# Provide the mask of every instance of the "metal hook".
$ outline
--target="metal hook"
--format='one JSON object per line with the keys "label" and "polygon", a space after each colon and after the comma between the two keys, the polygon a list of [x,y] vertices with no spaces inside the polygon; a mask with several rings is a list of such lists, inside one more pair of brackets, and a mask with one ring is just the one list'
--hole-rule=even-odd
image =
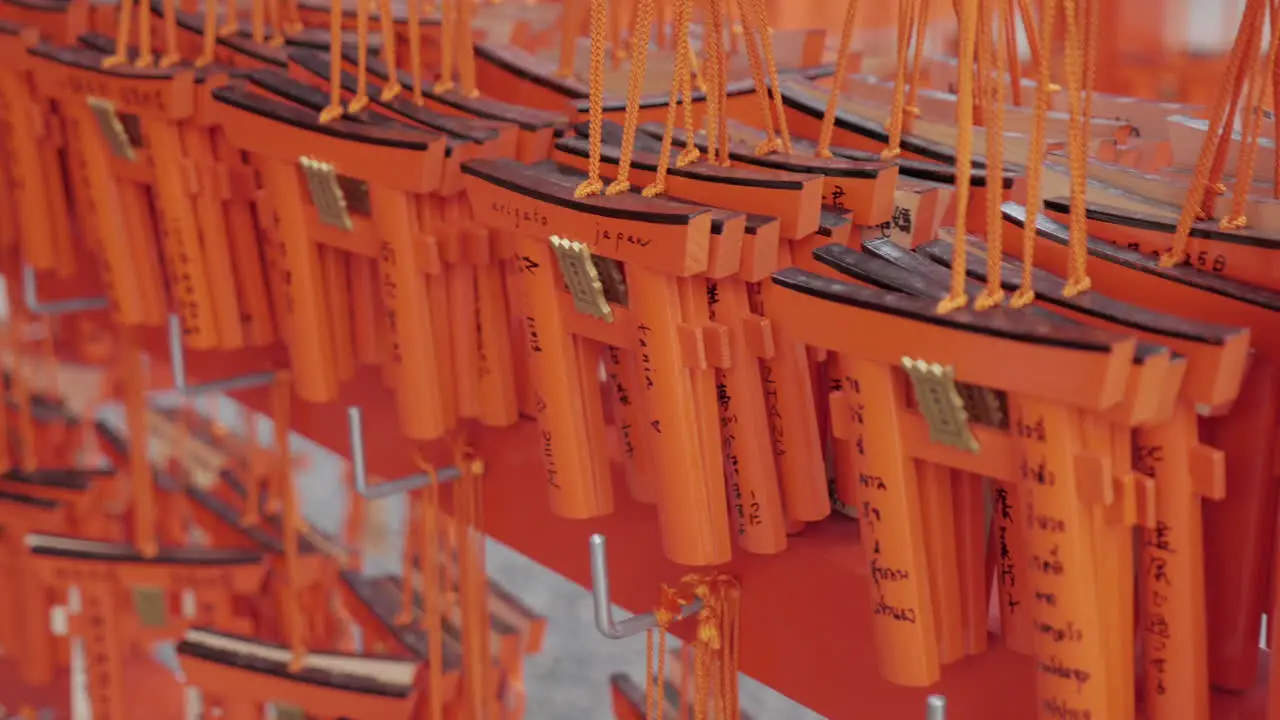
{"label": "metal hook", "polygon": [[[595,623],[598,631],[607,638],[616,640],[636,636],[658,626],[658,619],[653,612],[635,615],[616,622],[613,617],[612,602],[610,596],[606,538],[601,534],[597,533],[592,535],[589,541],[592,585],[591,590],[594,609]],[[696,599],[683,606],[675,619],[682,620],[693,615],[702,609],[703,603],[701,599]]]}
{"label": "metal hook", "polygon": [[935,694],[928,697],[926,701],[926,720],[945,720],[946,716],[946,709],[947,705],[945,696]]}
{"label": "metal hook", "polygon": [[277,374],[273,371],[255,373],[193,385],[188,385],[185,368],[185,354],[183,345],[181,321],[177,314],[170,313],[168,320],[168,341],[171,366],[174,378],[174,389],[188,396],[217,392],[223,393],[269,385]]}
{"label": "metal hook", "polygon": [[109,300],[105,297],[95,297],[73,298],[47,302],[40,302],[38,295],[38,282],[35,267],[25,263],[22,267],[22,284],[24,303],[26,307],[32,314],[40,316],[56,316],[107,309]]}
{"label": "metal hook", "polygon": [[[424,473],[412,474],[393,481],[381,482],[374,486],[369,486],[366,466],[362,425],[362,410],[358,407],[350,405],[347,409],[352,470],[356,492],[365,499],[377,500],[413,491],[429,485],[432,480],[431,475]],[[436,482],[443,483],[458,479],[462,475],[457,467],[447,466],[438,469],[435,474]]]}

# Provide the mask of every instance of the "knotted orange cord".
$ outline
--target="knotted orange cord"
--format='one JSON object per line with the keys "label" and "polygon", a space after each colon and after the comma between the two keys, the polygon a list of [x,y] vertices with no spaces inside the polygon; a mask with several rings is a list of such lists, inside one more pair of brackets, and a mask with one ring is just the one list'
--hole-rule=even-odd
{"label": "knotted orange cord", "polygon": [[[382,101],[387,102],[395,99],[403,89],[399,79],[399,72],[396,47],[398,43],[394,19],[392,12],[391,0],[379,0],[380,27],[384,39],[383,46],[383,60],[387,70],[387,80],[383,87],[380,97]],[[412,0],[407,4],[414,5],[418,0]]]}
{"label": "knotted orange cord", "polygon": [[160,68],[170,68],[181,61],[181,56],[178,49],[178,38],[175,0],[162,0],[162,13],[164,44],[164,52],[159,64]]}
{"label": "knotted orange cord", "polygon": [[974,80],[975,50],[978,16],[976,0],[958,0],[959,20],[959,65],[957,96],[957,129],[955,200],[956,206],[954,225],[956,229],[953,250],[951,284],[948,296],[937,304],[937,312],[946,313],[965,306],[969,301],[965,289],[967,274],[967,251],[966,232],[972,168],[972,137],[974,114]]}
{"label": "knotted orange cord", "polygon": [[298,533],[301,523],[293,480],[289,440],[291,424],[291,374],[287,371],[278,371],[271,386],[271,400],[274,428],[276,456],[271,473],[277,477],[277,484],[282,502],[281,535],[284,557],[284,619],[287,642],[291,650],[290,671],[295,672],[300,669],[306,654],[302,629],[302,614],[298,594]]}
{"label": "knotted orange cord", "polygon": [[612,67],[616,69],[625,55],[621,39],[622,31],[620,19],[623,13],[614,8],[608,14],[606,26],[608,54],[612,62]]}
{"label": "knotted orange cord", "polygon": [[1247,226],[1248,220],[1244,213],[1251,189],[1262,120],[1261,106],[1264,96],[1266,69],[1277,67],[1277,50],[1280,46],[1280,8],[1271,4],[1271,35],[1265,64],[1252,70],[1249,89],[1250,98],[1246,107],[1250,109],[1246,120],[1236,174],[1236,183],[1229,214],[1221,220],[1220,227],[1225,230],[1242,229]]}
{"label": "knotted orange cord", "polygon": [[[345,113],[342,102],[342,70],[343,54],[342,50],[343,40],[343,8],[341,0],[333,0],[330,5],[330,44],[329,48],[330,66],[330,96],[328,105],[320,112],[319,119],[320,123],[326,123],[339,118]],[[229,3],[234,5],[234,0]]]}
{"label": "knotted orange cord", "polygon": [[475,0],[455,0],[458,6],[458,19],[455,29],[455,51],[458,55],[458,63],[462,94],[467,97],[476,97],[480,94],[477,86],[474,47],[474,40],[472,32],[472,24]]}
{"label": "knotted orange cord", "polygon": [[1232,86],[1232,93],[1225,114],[1226,130],[1214,139],[1216,145],[1208,183],[1202,197],[1199,201],[1199,211],[1196,218],[1203,220],[1208,219],[1215,214],[1216,198],[1227,191],[1222,179],[1231,147],[1231,136],[1229,132],[1234,126],[1240,102],[1252,73],[1261,40],[1261,30],[1263,11],[1259,10],[1258,21],[1246,31],[1247,41],[1241,63],[1237,66]]}
{"label": "knotted orange cord", "polygon": [[[198,69],[214,62],[218,34],[217,17],[218,3],[209,0],[204,3],[204,25],[202,31],[202,38],[201,51],[194,64]],[[234,6],[234,2],[228,4]]]}
{"label": "knotted orange cord", "polygon": [[[1002,305],[1005,299],[1002,283],[1001,264],[1003,260],[1001,236],[1003,221],[1001,206],[1003,199],[1002,193],[998,191],[1003,174],[1005,93],[1003,80],[1006,66],[1005,46],[997,32],[993,30],[993,23],[998,17],[997,3],[1002,4],[1001,0],[981,0],[980,48],[990,61],[986,63],[990,73],[984,88],[986,94],[983,106],[987,144],[987,176],[986,209],[987,279],[986,286],[975,301],[974,306],[977,310],[985,310]],[[957,233],[964,232],[964,228],[957,226]]]}
{"label": "knotted orange cord", "polygon": [[677,159],[677,167],[697,160],[700,154],[695,141],[694,122],[692,107],[690,67],[689,63],[693,56],[689,40],[689,27],[692,10],[692,0],[676,0],[673,21],[674,25],[675,61],[662,141],[654,180],[641,193],[648,198],[665,193],[665,180],[668,172],[673,132],[676,120],[676,105],[682,98],[686,133],[685,147]]}
{"label": "knotted orange cord", "polygon": [[421,107],[424,103],[422,84],[423,75],[422,70],[421,35],[421,7],[418,2],[412,1],[407,3],[406,7],[409,38],[410,71],[412,80],[412,87],[411,100],[416,105]]}
{"label": "knotted orange cord", "polygon": [[591,27],[590,34],[591,48],[589,86],[589,145],[588,178],[575,189],[575,197],[580,198],[600,193],[603,188],[600,172],[603,120],[603,111],[602,107],[606,22],[606,11],[605,0],[590,0],[590,13]]}
{"label": "knotted orange cord", "polygon": [[921,1],[917,8],[917,18],[915,34],[915,44],[909,83],[909,92],[903,112],[902,121],[902,130],[905,134],[910,132],[912,126],[911,121],[921,113],[917,105],[920,86],[920,77],[923,64],[923,52],[926,42],[930,5],[929,1]]}
{"label": "knotted orange cord", "polygon": [[[1014,5],[1014,0],[1000,0],[998,9],[1000,21],[1001,37],[1004,43],[1006,56],[1009,60],[1009,81],[1011,92],[1010,102],[1014,106],[1020,107],[1022,103],[1022,85],[1021,65],[1018,54],[1016,9]],[[997,76],[997,82],[1004,82],[1003,76]]]}
{"label": "knotted orange cord", "polygon": [[646,632],[646,678],[645,699],[646,707],[645,716],[647,720],[662,720],[665,710],[665,675],[667,639],[667,628],[679,615],[683,607],[690,599],[678,589],[663,585],[660,590],[660,601],[654,612],[657,624]]}
{"label": "knotted orange cord", "polygon": [[[357,0],[357,56],[356,91],[347,107],[348,112],[355,113],[365,109],[369,103],[369,98],[367,94],[367,66],[369,19],[369,12],[368,3],[372,0]],[[331,82],[341,82],[341,65],[339,62],[339,72],[337,76],[331,78]],[[394,39],[389,39],[385,42],[392,43]],[[341,59],[341,47],[338,52]]]}
{"label": "knotted orange cord", "polygon": [[[901,154],[901,141],[908,74],[907,64],[915,25],[915,19],[920,0],[902,0],[899,5],[898,20],[898,36],[894,90],[889,119],[886,125],[888,137],[887,147],[881,153],[882,160],[892,160]],[[964,65],[960,68],[964,73]]]}
{"label": "knotted orange cord", "polygon": [[1265,0],[1249,0],[1242,18],[1240,28],[1228,61],[1225,77],[1236,79],[1234,83],[1223,87],[1216,100],[1209,118],[1209,127],[1198,159],[1190,189],[1180,213],[1178,224],[1169,251],[1161,256],[1160,263],[1162,267],[1173,267],[1186,259],[1191,227],[1204,211],[1205,192],[1211,186],[1214,160],[1217,153],[1219,136],[1223,131],[1224,123],[1229,129],[1233,111],[1229,107],[1234,107],[1244,69],[1241,63],[1251,62],[1256,53],[1252,48],[1257,44],[1252,41],[1258,35]]}
{"label": "knotted orange cord", "polygon": [[136,4],[138,15],[138,45],[137,56],[134,62],[134,66],[140,68],[146,68],[154,66],[154,58],[150,17],[151,11],[150,2],[144,0]]}
{"label": "knotted orange cord", "polygon": [[[422,522],[419,526],[420,533],[417,539],[419,547],[419,569],[423,582],[424,611],[419,620],[421,629],[428,635],[428,699],[430,710],[430,720],[443,720],[444,715],[443,676],[443,616],[439,511],[440,505],[438,476],[434,465],[426,461],[415,447],[415,461],[420,470],[428,475],[429,483],[414,496]],[[410,576],[405,576],[403,583],[410,583]]]}
{"label": "knotted orange cord", "polygon": [[738,53],[740,40],[739,36],[745,33],[746,18],[748,13],[733,2],[728,2],[726,10],[728,21],[729,46],[728,53],[731,55]]}
{"label": "knotted orange cord", "polygon": [[484,470],[484,463],[467,444],[455,441],[453,445],[453,459],[460,472],[454,492],[455,518],[454,528],[458,568],[458,584],[463,630],[463,652],[467,668],[466,678],[472,718],[488,717],[484,679],[490,663],[490,648],[488,640],[488,611],[484,572],[483,518],[480,497],[480,483]]}
{"label": "knotted orange cord", "polygon": [[272,33],[271,37],[267,42],[268,45],[274,47],[283,47],[285,43],[284,31],[282,25],[282,14],[280,4],[280,0],[267,0],[267,22],[270,24]]}
{"label": "knotted orange cord", "polygon": [[[1064,0],[1066,60],[1069,108],[1068,144],[1071,192],[1070,196],[1068,252],[1069,256],[1068,278],[1064,293],[1068,298],[1088,290],[1091,284],[1087,271],[1087,157],[1088,153],[1086,127],[1089,118],[1084,117],[1085,75],[1085,56],[1088,52],[1089,37],[1081,37],[1081,20],[1075,0]],[[1096,7],[1086,0],[1085,13],[1096,12]],[[1092,24],[1092,19],[1086,19],[1085,23]]]}
{"label": "knotted orange cord", "polygon": [[832,157],[830,150],[836,113],[847,69],[849,50],[854,29],[859,0],[849,0],[840,36],[835,73],[819,133],[815,156],[826,158]]}
{"label": "knotted orange cord", "polygon": [[455,42],[457,37],[455,4],[458,0],[441,0],[440,7],[441,24],[440,69],[438,79],[433,88],[435,92],[440,93],[446,92],[454,87]]}
{"label": "knotted orange cord", "polygon": [[641,92],[646,70],[650,28],[653,21],[653,0],[640,0],[636,5],[637,15],[630,39],[631,66],[629,76],[622,143],[616,179],[606,189],[607,196],[627,192],[630,188],[629,175],[634,147]]}
{"label": "knotted orange cord", "polygon": [[[102,60],[102,67],[109,68],[126,63],[128,59],[128,45],[131,34],[133,18],[134,0],[121,0],[117,19],[115,50],[112,55]],[[144,10],[149,10],[149,7],[143,6]]]}
{"label": "knotted orange cord", "polygon": [[260,44],[265,43],[266,38],[265,33],[265,7],[267,0],[251,0],[251,36],[253,41]]}
{"label": "knotted orange cord", "polygon": [[[1046,56],[1052,55],[1053,36],[1040,32],[1037,38],[1036,24],[1029,0],[1017,0],[1020,15],[1025,32],[1030,59],[1036,68],[1040,67],[1042,58],[1051,62],[1051,58]],[[1053,24],[1052,14],[1046,8],[1042,7],[1043,16],[1039,22]],[[1062,89],[1050,80],[1048,87],[1049,93],[1056,93]],[[1048,53],[1042,53],[1042,48],[1048,49]],[[1050,0],[1041,0],[1046,3]]]}
{"label": "knotted orange cord", "polygon": [[[750,0],[754,24],[760,37],[769,79],[771,93],[773,97],[779,136],[782,143],[782,150],[787,153],[791,153],[793,149],[786,118],[773,45],[772,32],[764,0]],[[727,77],[721,76],[722,89],[727,82]]]}
{"label": "knotted orange cord", "polygon": [[732,576],[720,574],[711,577],[695,575],[687,576],[683,582],[693,586],[693,595],[704,603],[697,615],[697,631],[695,643],[695,687],[694,720],[707,720],[708,706],[714,698],[717,717],[723,720],[736,720],[739,716],[738,685],[738,661],[739,615],[740,587]]}
{"label": "knotted orange cord", "polygon": [[724,4],[722,0],[708,0],[707,5],[706,36],[704,50],[704,65],[708,79],[706,94],[706,124],[707,162],[714,164],[726,164],[728,157],[728,148],[721,148],[723,118],[725,97],[724,84],[726,59],[724,54],[723,39],[724,32],[723,23]]}
{"label": "knotted orange cord", "polygon": [[[755,39],[753,29],[748,21],[743,30],[743,39],[754,84],[754,91],[758,102],[765,138],[754,151],[758,154],[764,154],[781,149],[781,142],[778,138],[774,127],[773,114],[764,65]],[[750,15],[743,9],[742,16],[746,19]],[[749,0],[737,0],[739,4],[745,4]],[[734,7],[732,0],[729,6]]]}
{"label": "knotted orange cord", "polygon": [[[1017,308],[1025,307],[1035,299],[1033,275],[1036,228],[1042,207],[1042,170],[1046,149],[1046,117],[1049,109],[1051,92],[1049,57],[1035,54],[1037,75],[1037,82],[1032,130],[1027,160],[1027,181],[1026,220],[1022,229],[1022,274],[1020,286],[1010,300],[1010,306]],[[1044,42],[1047,46],[1053,36],[1055,18],[1058,12],[1058,0],[1043,0],[1044,17],[1039,30]],[[989,173],[988,182],[992,181]]]}

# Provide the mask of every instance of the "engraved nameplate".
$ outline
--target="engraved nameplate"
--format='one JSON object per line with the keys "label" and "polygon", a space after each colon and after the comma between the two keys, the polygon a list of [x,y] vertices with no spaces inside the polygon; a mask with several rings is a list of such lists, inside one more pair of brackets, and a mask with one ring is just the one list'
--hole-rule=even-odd
{"label": "engraved nameplate", "polygon": [[301,157],[299,164],[306,178],[311,199],[320,221],[327,225],[349,231],[354,229],[348,209],[346,200],[333,165],[308,157]]}
{"label": "engraved nameplate", "polygon": [[135,160],[134,149],[124,125],[111,101],[98,97],[91,96],[87,98],[87,103],[95,118],[102,134],[113,154],[117,157],[131,162]]}
{"label": "engraved nameplate", "polygon": [[930,429],[930,439],[934,442],[977,453],[980,446],[970,429],[964,401],[957,389],[953,367],[903,357],[902,364],[911,380],[918,410],[925,417]]}
{"label": "engraved nameplate", "polygon": [[604,288],[588,247],[584,244],[551,235],[550,242],[563,276],[574,301],[575,310],[612,324],[614,317],[604,292]]}

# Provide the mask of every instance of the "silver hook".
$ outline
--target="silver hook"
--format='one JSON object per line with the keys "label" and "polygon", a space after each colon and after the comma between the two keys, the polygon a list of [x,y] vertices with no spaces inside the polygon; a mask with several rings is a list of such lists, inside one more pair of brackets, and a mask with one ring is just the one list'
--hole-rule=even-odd
{"label": "silver hook", "polygon": [[22,265],[22,284],[24,303],[26,307],[32,314],[40,316],[56,316],[107,309],[109,300],[105,297],[95,297],[73,298],[47,302],[41,302],[38,296],[38,283],[36,269],[27,263]]}
{"label": "silver hook", "polygon": [[[591,590],[594,610],[595,623],[598,631],[607,638],[616,640],[636,636],[658,626],[658,619],[653,612],[635,615],[616,622],[613,616],[610,594],[606,539],[604,535],[597,533],[591,536],[589,542],[592,586]],[[700,611],[704,605],[700,598],[683,606],[675,619],[682,620]]]}
{"label": "silver hook", "polygon": [[174,389],[187,396],[218,392],[223,393],[269,385],[277,374],[273,371],[248,374],[226,379],[193,385],[188,385],[185,367],[185,353],[183,345],[181,320],[176,313],[168,316],[168,341],[171,366],[174,378]]}
{"label": "silver hook", "polygon": [[945,720],[947,703],[945,696],[935,694],[928,697],[926,701],[926,720]]}
{"label": "silver hook", "polygon": [[[352,471],[356,492],[365,499],[377,500],[414,491],[430,484],[433,478],[426,473],[416,473],[391,481],[378,483],[375,487],[369,485],[366,467],[362,425],[362,412],[359,407],[349,406],[347,410]],[[462,475],[456,466],[447,466],[438,469],[435,474],[436,482],[443,483],[458,479]]]}

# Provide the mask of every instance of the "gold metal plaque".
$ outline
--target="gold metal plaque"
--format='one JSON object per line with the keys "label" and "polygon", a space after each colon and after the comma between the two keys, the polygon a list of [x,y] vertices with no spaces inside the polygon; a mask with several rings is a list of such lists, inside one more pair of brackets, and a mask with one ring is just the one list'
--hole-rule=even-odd
{"label": "gold metal plaque", "polygon": [[145,628],[164,628],[167,624],[167,598],[163,588],[150,586],[133,586],[132,590],[133,608],[141,626]]}
{"label": "gold metal plaque", "polygon": [[963,399],[958,391],[953,367],[905,357],[901,361],[913,386],[917,407],[928,423],[930,430],[930,439],[934,442],[977,453],[980,446],[970,429],[968,416]]}
{"label": "gold metal plaque", "polygon": [[316,209],[320,221],[333,227],[350,231],[353,227],[346,200],[333,165],[310,157],[301,157],[298,162],[306,178],[312,202]]}
{"label": "gold metal plaque", "polygon": [[117,113],[113,103],[105,99],[91,96],[87,98],[87,103],[95,118],[102,134],[112,152],[115,156],[133,162],[136,158],[132,143],[122,121]]}
{"label": "gold metal plaque", "polygon": [[580,312],[610,323],[615,319],[605,295],[603,285],[590,252],[585,244],[551,235],[550,242],[563,276],[574,301],[575,308]]}

